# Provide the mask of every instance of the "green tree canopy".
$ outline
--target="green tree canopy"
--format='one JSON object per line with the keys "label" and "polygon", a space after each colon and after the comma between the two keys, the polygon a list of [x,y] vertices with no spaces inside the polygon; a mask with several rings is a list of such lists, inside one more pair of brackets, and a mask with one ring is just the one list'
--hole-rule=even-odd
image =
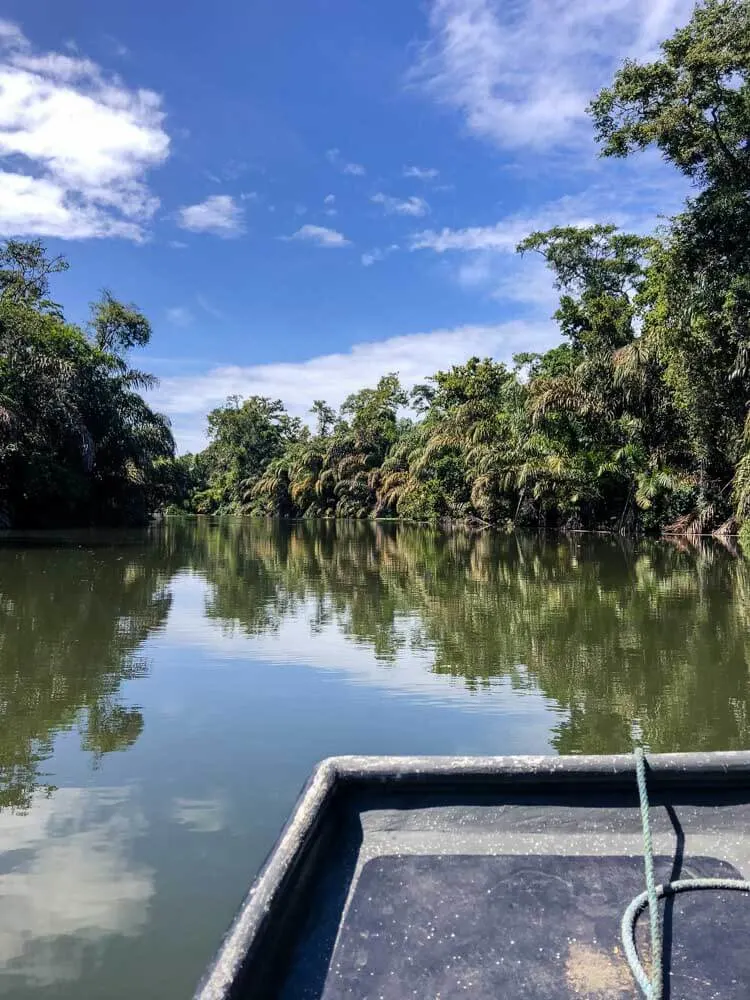
{"label": "green tree canopy", "polygon": [[65,321],[59,308],[47,300],[49,276],[67,269],[62,258],[48,258],[41,244],[8,241],[0,253],[0,524],[39,526],[144,520],[160,502],[157,467],[172,458],[174,445],[167,419],[151,410],[139,392],[154,380],[128,364],[123,351],[147,343],[151,332],[147,320],[133,307],[122,306],[109,294],[95,311],[92,336]]}
{"label": "green tree canopy", "polygon": [[750,4],[745,0],[704,0],[650,62],[627,61],[590,105],[594,129],[604,157],[628,157],[652,146],[694,186],[679,215],[662,221],[655,236],[623,232],[606,220],[584,227],[560,227],[530,234],[517,249],[541,255],[561,296],[554,316],[563,342],[542,353],[517,354],[512,368],[494,359],[474,359],[427,377],[406,396],[395,372],[347,398],[337,420],[321,400],[312,405],[318,432],[301,431],[270,449],[260,431],[253,431],[263,460],[236,442],[230,450],[237,464],[220,490],[193,495],[194,509],[258,512],[288,516],[474,518],[493,524],[685,533],[750,531]]}

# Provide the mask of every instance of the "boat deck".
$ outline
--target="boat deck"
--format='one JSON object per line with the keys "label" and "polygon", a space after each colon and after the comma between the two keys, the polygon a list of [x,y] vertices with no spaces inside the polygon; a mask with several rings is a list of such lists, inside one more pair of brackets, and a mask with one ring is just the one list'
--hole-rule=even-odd
{"label": "boat deck", "polygon": [[[466,995],[479,1000],[515,997],[556,1000],[578,997],[618,1000],[640,995],[624,958],[620,937],[620,919],[630,900],[644,890],[642,832],[632,762],[621,758],[614,774],[586,767],[564,778],[554,771],[494,780],[487,774],[468,780],[428,777],[408,767],[392,780],[361,761],[337,765],[349,778],[311,786],[277,851],[246,912],[240,913],[202,997],[260,997],[284,1000],[438,1000]],[[750,873],[750,785],[741,768],[697,771],[692,778],[665,765],[649,777],[657,881],[694,877],[743,877]],[[665,997],[733,1000],[750,996],[750,894],[705,890],[679,895],[663,902]],[[648,915],[638,921],[639,954],[648,956]]]}

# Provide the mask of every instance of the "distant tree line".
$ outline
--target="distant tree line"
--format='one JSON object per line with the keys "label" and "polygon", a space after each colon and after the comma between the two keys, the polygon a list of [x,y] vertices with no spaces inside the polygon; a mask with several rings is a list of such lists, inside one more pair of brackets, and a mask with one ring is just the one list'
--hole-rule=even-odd
{"label": "distant tree line", "polygon": [[589,107],[602,155],[621,158],[652,147],[694,184],[682,210],[651,237],[624,233],[607,224],[532,233],[517,249],[542,256],[561,295],[555,316],[564,342],[544,354],[518,354],[511,366],[479,357],[434,375],[407,394],[394,373],[349,397],[337,414],[321,399],[313,402],[314,430],[288,414],[280,400],[232,398],[208,415],[209,444],[203,452],[173,460],[169,427],[138,395],[150,378],[128,366],[128,351],[147,342],[150,330],[143,315],[105,295],[94,308],[89,333],[68,325],[47,297],[47,276],[64,265],[46,258],[39,244],[8,243],[0,261],[0,518],[11,524],[139,519],[158,508],[206,514],[255,514],[288,517],[388,517],[419,520],[476,519],[491,524],[685,533],[734,532],[750,521],[750,8],[747,0],[707,0],[696,7],[690,22],[662,44],[660,57],[647,65],[628,60]]}
{"label": "distant tree line", "polygon": [[555,316],[565,341],[545,354],[518,354],[513,367],[478,357],[430,378],[407,395],[393,373],[350,397],[337,415],[321,400],[312,405],[318,423],[314,432],[288,416],[280,402],[263,398],[233,399],[209,415],[209,446],[201,454],[181,459],[187,490],[179,505],[195,512],[317,517],[479,518],[487,523],[681,532],[734,531],[750,517],[750,5],[744,0],[710,0],[697,6],[690,22],[662,44],[660,58],[648,65],[627,61],[589,108],[603,156],[622,157],[653,146],[695,185],[680,214],[665,222],[654,238],[622,233],[610,224],[532,233],[518,248],[522,254],[539,253],[552,273],[561,298]]}

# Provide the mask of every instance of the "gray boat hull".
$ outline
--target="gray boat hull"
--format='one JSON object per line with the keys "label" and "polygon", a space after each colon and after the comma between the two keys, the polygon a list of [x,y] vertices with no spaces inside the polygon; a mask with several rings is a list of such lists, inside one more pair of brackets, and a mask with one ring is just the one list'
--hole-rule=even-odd
{"label": "gray boat hull", "polygon": [[[642,836],[632,756],[602,757],[430,758],[334,758],[318,766],[260,876],[252,887],[195,997],[201,1000],[304,998],[311,1000],[423,1000],[466,995],[478,1000],[512,997],[559,1000],[571,997],[623,998],[637,996],[619,941],[619,921],[630,899],[643,890]],[[750,872],[750,753],[653,755],[648,762],[657,879],[667,882],[682,877],[747,877]],[[750,895],[700,891],[664,902],[664,963],[668,997],[733,999],[750,996]],[[639,920],[639,948],[647,956],[647,921]]]}

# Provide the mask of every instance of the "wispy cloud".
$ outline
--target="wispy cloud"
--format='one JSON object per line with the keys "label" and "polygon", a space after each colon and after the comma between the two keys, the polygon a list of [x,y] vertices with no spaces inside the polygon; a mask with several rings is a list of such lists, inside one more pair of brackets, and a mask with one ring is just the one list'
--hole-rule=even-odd
{"label": "wispy cloud", "polygon": [[403,169],[403,176],[407,178],[412,178],[424,181],[435,180],[439,175],[439,171],[434,168],[428,168],[416,166],[405,166]]}
{"label": "wispy cloud", "polygon": [[327,194],[323,200],[325,206],[331,206],[335,204],[336,198],[335,194]]}
{"label": "wispy cloud", "polygon": [[195,300],[200,308],[208,315],[217,320],[221,320],[225,319],[225,314],[212,303],[202,294],[197,294]]}
{"label": "wispy cloud", "polygon": [[232,196],[226,195],[209,196],[204,202],[180,208],[178,215],[178,225],[182,228],[194,232],[213,234],[225,238],[231,238],[239,236],[244,231],[243,216],[243,211]]}
{"label": "wispy cloud", "polygon": [[583,142],[590,136],[585,110],[595,91],[610,80],[614,68],[626,57],[647,58],[653,55],[657,42],[690,16],[694,0],[534,0],[521,4],[498,0],[432,0],[429,16],[429,35],[413,74],[438,101],[461,112],[469,131],[502,147],[546,148]]}
{"label": "wispy cloud", "polygon": [[657,155],[648,153],[640,158],[637,169],[629,164],[614,165],[607,182],[598,182],[575,193],[547,202],[528,210],[509,214],[493,224],[454,229],[428,230],[413,234],[410,246],[411,250],[433,250],[439,253],[450,251],[476,251],[513,252],[520,241],[533,232],[559,226],[585,226],[597,223],[610,223],[635,233],[646,234],[653,232],[662,218],[679,210],[689,189],[685,181],[664,168]]}
{"label": "wispy cloud", "polygon": [[175,822],[188,828],[192,833],[215,833],[223,829],[226,824],[226,804],[221,798],[176,798],[173,802],[173,818]]}
{"label": "wispy cloud", "polygon": [[395,243],[383,248],[375,248],[362,254],[361,259],[363,266],[367,267],[371,266],[375,263],[383,260],[392,253],[400,249],[399,245]]}
{"label": "wispy cloud", "polygon": [[166,314],[168,321],[175,326],[184,327],[188,326],[192,323],[194,318],[190,310],[184,306],[177,306],[166,309]]}
{"label": "wispy cloud", "polygon": [[[484,287],[488,290],[490,298],[503,302],[516,304],[523,307],[534,315],[551,316],[558,307],[560,294],[555,287],[552,274],[540,257],[519,259],[502,260],[506,266],[494,273],[491,265]],[[492,263],[497,263],[496,256]]]}
{"label": "wispy cloud", "polygon": [[351,241],[345,237],[342,233],[327,227],[310,224],[306,224],[299,229],[292,235],[280,238],[289,241],[303,241],[313,243],[320,246],[329,248],[342,247],[350,244]]}
{"label": "wispy cloud", "polygon": [[558,306],[559,292],[555,289],[552,275],[540,257],[511,257],[491,252],[479,251],[461,256],[454,271],[455,279],[460,287],[470,292],[487,298],[521,307],[524,314],[549,318]]}
{"label": "wispy cloud", "polygon": [[233,181],[239,179],[249,168],[246,162],[234,159],[230,159],[222,168],[222,176],[228,181]]}
{"label": "wispy cloud", "polygon": [[545,203],[528,210],[509,214],[491,225],[426,230],[413,234],[410,244],[411,250],[431,250],[441,254],[451,251],[485,251],[513,253],[519,242],[534,231],[560,226],[586,226],[604,222],[641,234],[653,232],[661,216],[678,211],[687,191],[686,184],[663,169],[658,157],[646,155],[639,163],[637,172],[627,165],[620,165],[613,173],[610,183],[597,183],[577,192]]}
{"label": "wispy cloud", "polygon": [[574,195],[569,195],[528,210],[509,214],[491,225],[419,231],[412,235],[409,245],[411,251],[426,251],[453,259],[449,269],[457,283],[464,288],[498,300],[509,301],[550,314],[557,298],[550,275],[540,260],[531,258],[522,260],[515,253],[518,244],[531,233],[557,226],[586,226],[608,221],[625,230],[642,234],[652,233],[659,222],[658,209],[677,210],[686,189],[663,172],[657,161],[646,158],[637,174],[626,168],[618,171],[616,184],[592,186]]}
{"label": "wispy cloud", "polygon": [[114,36],[105,34],[104,39],[113,52],[113,54],[119,58],[128,58],[131,54],[130,50],[127,46]]}
{"label": "wispy cloud", "polygon": [[548,229],[554,226],[582,226],[594,224],[602,218],[575,197],[564,197],[530,214],[512,214],[491,225],[466,227],[457,229],[445,228],[441,230],[424,230],[411,236],[410,250],[431,250],[440,254],[452,251],[466,252],[487,251],[514,253],[518,244],[533,231]]}
{"label": "wispy cloud", "polygon": [[520,320],[488,326],[471,326],[393,337],[385,340],[355,344],[347,352],[316,357],[304,362],[246,366],[220,366],[200,376],[166,377],[150,397],[152,404],[170,416],[180,448],[193,450],[205,444],[205,414],[233,393],[244,397],[255,394],[282,399],[291,413],[307,419],[312,396],[327,399],[331,405],[339,406],[349,394],[367,384],[374,384],[381,375],[391,371],[398,371],[404,385],[411,386],[433,372],[464,361],[473,355],[491,356],[508,361],[520,350],[544,350],[559,340],[555,325],[546,321],[532,322]]}
{"label": "wispy cloud", "polygon": [[185,242],[180,240],[168,240],[168,246],[173,249],[186,249],[189,245]]}
{"label": "wispy cloud", "polygon": [[326,157],[331,164],[342,173],[355,176],[364,176],[366,173],[366,168],[361,164],[344,160],[341,156],[341,151],[337,148],[331,148],[326,153]]}
{"label": "wispy cloud", "polygon": [[49,236],[69,239],[116,236],[141,242],[159,203],[147,186],[147,170],[164,162],[169,154],[169,138],[165,130],[160,96],[151,90],[131,89],[118,77],[108,76],[96,63],[73,54],[36,51],[16,24],[0,21],[0,158],[6,159],[6,168],[0,171],[0,236]]}
{"label": "wispy cloud", "polygon": [[205,174],[207,178],[217,185],[227,182],[232,182],[237,180],[248,171],[248,164],[239,160],[231,159],[217,170],[206,170]]}
{"label": "wispy cloud", "polygon": [[423,216],[431,211],[429,205],[423,198],[416,196],[412,196],[406,199],[399,199],[379,192],[374,195],[370,199],[373,203],[381,205],[387,214],[395,214],[416,217]]}

